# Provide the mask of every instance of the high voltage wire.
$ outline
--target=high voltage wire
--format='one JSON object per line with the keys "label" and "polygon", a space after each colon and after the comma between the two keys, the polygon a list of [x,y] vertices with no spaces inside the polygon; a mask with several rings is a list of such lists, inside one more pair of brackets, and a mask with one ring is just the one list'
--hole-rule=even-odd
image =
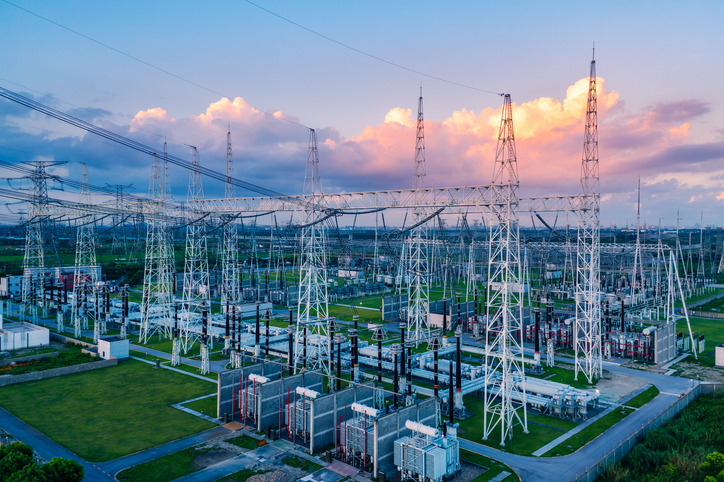
{"label": "high voltage wire", "polygon": [[[109,45],[45,17],[8,1],[9,0],[0,0],[0,1],[65,30],[117,53],[177,79],[216,95],[232,99],[235,96],[229,96],[214,90],[162,68],[141,59]],[[277,117],[270,113],[266,112],[261,112],[267,117],[297,125],[306,129],[311,129],[311,128],[299,122],[297,122],[285,117]],[[242,102],[248,106],[257,109],[252,104],[242,99]]]}
{"label": "high voltage wire", "polygon": [[236,186],[265,196],[276,197],[284,197],[284,194],[247,182],[232,178],[227,178],[226,174],[201,166],[195,166],[190,162],[179,157],[161,152],[155,149],[120,135],[96,126],[80,119],[4,88],[0,86],[0,96],[19,104],[94,134],[148,155],[155,155],[166,160],[171,163],[189,170],[196,170],[201,174],[214,179],[225,182],[230,182]]}
{"label": "high voltage wire", "polygon": [[350,50],[370,58],[397,68],[423,76],[432,79],[460,87],[500,96],[504,94],[472,86],[453,81],[422,72],[385,59],[356,48],[304,26],[257,4],[249,0],[245,0],[245,2],[286,22],[326,40]]}

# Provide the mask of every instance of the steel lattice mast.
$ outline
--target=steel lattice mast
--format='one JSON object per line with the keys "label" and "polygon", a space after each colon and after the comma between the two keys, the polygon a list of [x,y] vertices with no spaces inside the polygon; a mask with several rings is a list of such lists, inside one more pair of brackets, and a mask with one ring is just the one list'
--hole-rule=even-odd
{"label": "steel lattice mast", "polygon": [[[240,278],[238,256],[237,235],[236,224],[233,216],[226,215],[221,217],[222,223],[224,223],[223,233],[222,258],[222,270],[221,303],[222,307],[226,306],[227,302],[237,302],[240,298]],[[226,199],[233,199],[235,196],[235,187],[232,181],[234,174],[232,155],[231,135],[230,130],[227,133],[226,181],[225,190],[225,195]]]}
{"label": "steel lattice mast", "polygon": [[[98,281],[98,271],[95,248],[94,221],[95,217],[90,214],[91,220],[82,218],[76,232],[76,247],[73,288],[73,300],[71,314],[71,319],[74,326],[75,337],[80,337],[82,329],[88,329],[88,321],[87,296],[96,292]],[[91,199],[87,165],[83,162],[79,198],[79,203],[88,205],[92,204]],[[98,332],[94,328],[94,333]]]}
{"label": "steel lattice mast", "polygon": [[500,429],[502,446],[507,436],[512,439],[515,420],[519,422],[527,434],[527,412],[522,342],[523,315],[522,304],[523,292],[519,241],[518,204],[519,184],[510,94],[505,93],[497,146],[493,180],[494,188],[493,201],[491,205],[491,233],[489,249],[487,317],[485,371],[486,382],[484,392],[484,440],[488,439],[496,428]]}
{"label": "steel lattice mast", "polygon": [[[413,218],[416,225],[409,241],[409,276],[407,329],[411,340],[416,340],[415,345],[418,345],[420,339],[427,338],[429,334],[428,317],[429,308],[428,263],[428,248],[426,228],[422,221],[425,216],[425,211],[421,208],[414,208],[413,213]],[[420,95],[418,103],[418,109],[413,184],[413,189],[417,190],[424,188],[424,179],[426,175],[423,107],[422,87],[420,87]]]}
{"label": "steel lattice mast", "polygon": [[[158,159],[155,154],[152,158],[151,175],[149,186],[149,198],[151,202],[148,208],[152,215],[147,218],[146,248],[143,293],[141,309],[141,323],[139,339],[141,343],[146,344],[156,330],[162,330],[165,337],[170,338],[173,326],[172,307],[173,278],[169,261],[172,251],[169,245],[169,238],[167,224],[164,217],[166,194],[165,160],[163,171],[159,164]],[[152,314],[151,307],[155,307]],[[166,152],[166,144],[163,151]]]}
{"label": "steel lattice mast", "polygon": [[203,190],[199,159],[196,147],[192,147],[192,168],[190,172],[186,212],[187,221],[184,278],[183,292],[180,312],[181,348],[185,354],[192,347],[196,339],[200,339],[201,315],[203,307],[210,307],[210,295],[207,245],[203,217],[196,210],[196,201],[203,199]]}
{"label": "steel lattice mast", "polygon": [[576,296],[576,326],[574,330],[575,374],[574,379],[578,379],[578,373],[582,372],[586,378],[590,382],[602,375],[602,360],[600,326],[601,311],[599,275],[600,271],[600,239],[599,222],[600,198],[597,111],[596,67],[595,58],[591,60],[581,172],[581,184],[582,196],[580,208],[578,212],[578,241],[577,248],[578,282]]}
{"label": "steel lattice mast", "polygon": [[49,176],[46,171],[48,167],[64,164],[64,161],[41,161],[29,162],[34,168],[28,179],[30,179],[32,196],[27,208],[28,214],[28,223],[23,264],[23,279],[22,292],[23,314],[27,313],[29,307],[32,307],[32,317],[35,322],[37,312],[37,299],[44,300],[44,288],[43,277],[45,265],[45,223],[46,217],[45,208],[47,208],[48,200],[47,180]]}
{"label": "steel lattice mast", "polygon": [[[316,344],[316,354],[307,358],[305,366],[309,369],[320,369],[326,376],[331,374],[330,360],[328,302],[326,236],[324,218],[326,214],[319,204],[322,192],[316,132],[310,128],[309,144],[302,201],[304,208],[304,219],[300,242],[301,248],[301,261],[298,304],[297,309],[297,327],[294,353],[295,371],[303,354],[300,348],[301,335],[307,326],[308,332],[308,340]],[[333,383],[333,378],[329,377],[330,388]]]}

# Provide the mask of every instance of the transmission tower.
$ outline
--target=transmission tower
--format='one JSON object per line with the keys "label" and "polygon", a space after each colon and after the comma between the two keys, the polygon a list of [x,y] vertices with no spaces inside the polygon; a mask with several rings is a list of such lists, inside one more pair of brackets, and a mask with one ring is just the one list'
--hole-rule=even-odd
{"label": "transmission tower", "polygon": [[[118,233],[121,229],[121,215],[115,214],[112,218],[113,227],[111,253],[115,253],[117,249],[122,249],[124,255],[128,255],[128,250],[124,233],[121,233],[122,238],[119,238]],[[116,192],[115,199],[117,206],[121,206],[124,199],[124,189],[129,189],[133,188],[133,184],[126,185],[116,184],[114,185],[106,183],[107,187],[115,189]]]}
{"label": "transmission tower", "polygon": [[[173,326],[172,307],[173,280],[172,265],[169,261],[173,255],[169,243],[168,226],[165,218],[166,196],[167,190],[165,184],[167,180],[165,174],[167,162],[165,158],[163,171],[159,165],[158,157],[154,154],[152,158],[151,175],[149,186],[149,198],[151,202],[148,205],[149,216],[146,225],[146,248],[143,291],[141,310],[141,321],[139,341],[145,345],[156,330],[163,330],[163,335],[167,338],[171,338]],[[149,310],[155,305],[154,314]],[[166,151],[166,143],[164,143],[164,154]],[[153,314],[154,322],[150,321]]]}
{"label": "transmission tower", "polygon": [[196,202],[202,200],[204,196],[198,154],[196,147],[192,147],[192,168],[190,172],[186,211],[187,224],[186,237],[184,280],[180,317],[181,341],[181,348],[186,354],[200,335],[201,320],[200,315],[204,306],[210,307],[210,295],[207,246],[203,218],[196,208]]}
{"label": "transmission tower", "polygon": [[[75,336],[80,337],[82,329],[88,329],[89,315],[96,312],[98,307],[96,306],[93,312],[89,313],[87,305],[87,297],[95,294],[98,287],[98,270],[95,247],[95,235],[94,231],[95,217],[90,215],[81,220],[76,232],[76,248],[73,287],[73,300],[71,314],[71,320],[73,324]],[[87,166],[84,162],[81,169],[81,179],[79,195],[79,204],[92,205]],[[94,325],[94,333],[99,331]],[[99,322],[93,315],[94,322]]]}
{"label": "transmission tower", "polygon": [[[301,236],[301,262],[297,316],[297,336],[295,340],[295,370],[303,354],[299,347],[300,335],[307,327],[310,340],[316,341],[317,345],[316,356],[306,360],[306,367],[313,370],[320,369],[325,375],[331,375],[328,305],[326,235],[324,221],[325,213],[320,203],[320,199],[322,192],[316,132],[310,128],[309,144],[302,201],[304,208],[304,220]],[[333,387],[333,377],[329,376],[330,387]]]}
{"label": "transmission tower", "polygon": [[48,194],[47,179],[54,177],[46,172],[49,167],[64,164],[65,161],[39,161],[28,162],[34,168],[31,174],[27,177],[31,184],[32,200],[28,202],[27,212],[28,220],[23,266],[23,279],[22,292],[23,314],[27,313],[29,307],[33,321],[37,319],[37,300],[44,300],[44,285],[43,281],[45,264],[45,237],[46,217],[45,210],[48,204]]}
{"label": "transmission tower", "polygon": [[576,311],[574,335],[575,366],[573,379],[577,380],[581,371],[590,383],[602,376],[602,364],[600,323],[601,315],[599,274],[600,270],[600,242],[599,219],[600,197],[599,174],[597,112],[596,70],[595,58],[591,60],[581,173],[581,187],[583,196],[578,214],[578,242],[577,246],[578,260],[578,282],[576,296]]}
{"label": "transmission tower", "polygon": [[519,184],[510,94],[505,94],[498,140],[493,180],[493,201],[491,205],[491,234],[489,248],[488,283],[488,303],[487,332],[492,339],[486,341],[484,405],[484,440],[488,439],[498,426],[501,434],[501,445],[505,444],[506,437],[512,439],[515,420],[522,425],[523,431],[527,433],[527,412],[522,342],[523,322],[522,298],[523,294],[518,222]]}
{"label": "transmission tower", "polygon": [[[224,224],[223,229],[222,262],[222,280],[220,294],[222,307],[226,306],[228,302],[232,303],[240,300],[240,279],[238,253],[236,224],[233,215],[224,215],[221,219]],[[235,197],[235,187],[232,181],[234,174],[232,156],[231,134],[229,129],[227,133],[226,181],[225,190],[225,198],[230,199]],[[228,345],[224,347],[228,350]]]}
{"label": "transmission tower", "polygon": [[[409,276],[407,329],[411,340],[415,340],[415,347],[419,345],[419,340],[427,338],[429,334],[428,318],[429,306],[429,286],[427,229],[422,221],[426,215],[423,208],[414,208],[413,213],[414,222],[417,226],[413,229],[409,244]],[[426,174],[422,87],[420,87],[420,96],[418,102],[418,109],[413,184],[413,190],[424,189],[424,178]],[[417,205],[420,200],[420,192],[415,192],[415,199]]]}

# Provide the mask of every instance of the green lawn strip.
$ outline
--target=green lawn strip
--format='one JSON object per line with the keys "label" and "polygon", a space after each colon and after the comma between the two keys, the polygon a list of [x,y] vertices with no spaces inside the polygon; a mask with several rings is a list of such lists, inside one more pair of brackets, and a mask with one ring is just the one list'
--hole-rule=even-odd
{"label": "green lawn strip", "polygon": [[218,397],[214,396],[195,401],[184,405],[184,406],[188,408],[212,417],[217,419],[217,398]]}
{"label": "green lawn strip", "polygon": [[27,362],[22,362],[15,366],[9,365],[0,368],[0,375],[18,375],[31,372],[41,371],[75,365],[93,362],[98,360],[90,355],[82,352],[80,347],[71,343],[67,343],[64,348],[57,357],[49,357],[38,360]]}
{"label": "green lawn strip", "polygon": [[639,408],[646,404],[654,398],[660,394],[659,390],[653,385],[640,394],[635,397],[625,404],[626,406],[635,408]]}
{"label": "green lawn strip", "polygon": [[322,469],[322,466],[306,459],[300,458],[296,456],[289,456],[282,459],[281,461],[285,464],[292,467],[299,468],[308,472],[315,472],[318,470]]}
{"label": "green lawn strip", "polygon": [[353,321],[353,315],[359,315],[359,319],[360,323],[366,323],[370,321],[381,321],[382,317],[382,313],[377,311],[365,310],[355,310],[352,308],[344,306],[329,305],[329,315],[345,321]]}
{"label": "green lawn strip", "polygon": [[479,465],[488,469],[486,472],[475,478],[472,482],[483,482],[488,481],[504,471],[510,472],[511,475],[507,476],[502,482],[511,482],[520,480],[515,471],[506,465],[493,459],[484,456],[464,449],[460,449],[460,459]]}
{"label": "green lawn strip", "polygon": [[574,380],[575,373],[574,373],[572,365],[557,363],[557,366],[553,367],[544,367],[543,373],[538,375],[529,375],[538,378],[544,378],[551,381],[570,385],[575,388],[585,389],[593,387],[596,383],[590,385],[583,374],[579,374],[578,380]]}
{"label": "green lawn strip", "polygon": [[257,471],[250,469],[244,469],[242,470],[230,475],[223,477],[214,482],[225,482],[231,480],[238,482],[244,482],[248,480],[252,476],[266,473],[272,470],[265,470]]}
{"label": "green lawn strip", "polygon": [[622,407],[608,414],[561,443],[544,454],[545,457],[566,455],[574,452],[579,449],[616,424],[635,410]]}
{"label": "green lawn strip", "polygon": [[528,413],[528,421],[533,423],[528,423],[528,434],[524,433],[521,425],[516,423],[513,430],[513,441],[506,439],[504,447],[500,445],[501,439],[500,427],[493,431],[488,440],[482,440],[484,429],[481,419],[484,408],[484,398],[470,394],[463,397],[466,410],[476,415],[458,422],[463,432],[459,437],[501,450],[520,455],[530,455],[541,447],[562,435],[566,431],[578,425],[572,422],[544,415]]}
{"label": "green lawn strip", "polygon": [[[189,365],[183,364],[171,367],[173,368],[181,370],[192,374],[199,375],[214,381],[218,380],[218,374],[214,372],[210,372],[202,376],[199,368],[194,366]],[[170,362],[169,364],[166,366],[170,366]]]}
{"label": "green lawn strip", "polygon": [[[703,354],[705,355],[714,350],[718,344],[724,343],[724,319],[711,319],[694,317],[690,317],[690,321],[692,332],[705,336],[705,350]],[[683,331],[684,336],[688,337],[688,328],[685,320],[680,319],[677,323],[677,331]]]}
{"label": "green lawn strip", "polygon": [[153,460],[121,471],[116,477],[120,482],[168,482],[197,471],[193,466],[194,459],[199,455],[203,454],[207,450],[200,450],[194,446]]}
{"label": "green lawn strip", "polygon": [[245,449],[253,450],[258,447],[258,440],[253,438],[246,435],[241,435],[236,437],[230,438],[225,440],[226,443],[229,443]]}
{"label": "green lawn strip", "polygon": [[52,439],[88,461],[99,462],[111,460],[215,427],[212,423],[172,408],[172,404],[209,394],[209,383],[165,369],[156,369],[141,361],[129,360],[121,362],[118,366],[0,388],[0,406]]}
{"label": "green lawn strip", "polygon": [[[714,296],[723,292],[724,290],[720,289],[715,289],[712,291],[708,291],[703,294],[690,297],[686,299],[687,305],[691,303],[695,302]],[[681,307],[682,305],[681,299],[675,302],[675,307]],[[706,306],[708,305],[703,305]]]}

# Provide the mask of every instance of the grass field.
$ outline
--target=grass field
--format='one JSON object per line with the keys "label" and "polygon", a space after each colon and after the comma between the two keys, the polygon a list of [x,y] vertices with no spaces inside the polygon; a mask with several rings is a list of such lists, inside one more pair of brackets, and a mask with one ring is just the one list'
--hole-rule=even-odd
{"label": "grass field", "polygon": [[171,404],[208,394],[210,387],[209,383],[164,369],[158,370],[140,361],[130,360],[121,363],[117,366],[78,374],[9,386],[0,389],[0,406],[86,460],[100,463],[171,441],[214,427],[212,423],[171,408]]}
{"label": "grass field", "polygon": [[493,459],[474,453],[464,449],[460,449],[460,458],[488,469],[485,473],[475,478],[472,482],[484,482],[490,480],[505,470],[511,474],[500,482],[518,482],[520,479],[512,469],[506,465]]}
{"label": "grass field", "polygon": [[289,456],[282,459],[282,462],[287,465],[292,467],[299,468],[308,472],[314,472],[321,469],[323,467],[320,465],[312,462],[305,459],[300,458],[296,456]]}
{"label": "grass field", "polygon": [[[690,320],[692,331],[705,336],[706,343],[704,353],[705,355],[712,351],[719,344],[724,343],[724,320],[699,318],[691,317]],[[685,320],[677,320],[677,331],[681,331],[688,336],[688,330]]]}
{"label": "grass field", "polygon": [[197,471],[193,466],[193,462],[196,457],[204,453],[204,451],[194,447],[164,456],[159,458],[124,470],[119,473],[116,478],[121,482],[168,482]]}
{"label": "grass field", "polygon": [[488,440],[482,440],[484,427],[481,422],[484,401],[482,397],[466,395],[464,401],[467,410],[475,414],[476,416],[460,421],[460,428],[464,430],[460,437],[501,450],[521,455],[530,455],[539,448],[562,435],[566,431],[576,427],[576,423],[548,416],[528,413],[528,434],[523,433],[522,427],[518,424],[513,428],[513,441],[507,440],[504,448],[500,444],[500,427],[497,428]]}
{"label": "grass field", "polygon": [[557,363],[557,366],[553,367],[544,367],[544,372],[540,375],[531,375],[536,378],[542,378],[549,377],[552,373],[554,376],[546,379],[551,381],[570,385],[575,388],[580,388],[585,389],[596,385],[597,381],[590,385],[583,374],[579,374],[578,381],[574,380],[575,373],[574,373],[572,365]]}
{"label": "grass field", "polygon": [[635,397],[627,403],[625,405],[629,407],[638,408],[643,406],[660,394],[659,390],[653,385],[646,390],[642,393]]}
{"label": "grass field", "polygon": [[195,401],[184,405],[186,407],[212,417],[215,418],[217,417],[217,398],[218,397],[214,396]]}
{"label": "grass field", "polygon": [[579,449],[610,428],[634,411],[633,409],[621,408],[613,411],[563,442],[546,453],[544,456],[560,456],[572,453]]}

